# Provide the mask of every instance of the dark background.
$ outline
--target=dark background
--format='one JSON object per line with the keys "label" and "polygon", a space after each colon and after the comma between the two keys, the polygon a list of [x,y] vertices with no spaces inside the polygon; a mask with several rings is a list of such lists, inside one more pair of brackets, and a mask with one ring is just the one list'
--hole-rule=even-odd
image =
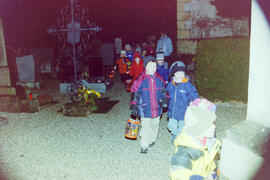
{"label": "dark background", "polygon": [[[103,30],[97,34],[103,41],[112,41],[115,36],[120,36],[126,41],[134,42],[145,41],[149,34],[155,34],[159,38],[159,30],[164,28],[171,37],[176,37],[176,0],[96,0],[78,0],[78,3],[84,7],[89,8],[88,18],[99,26],[103,28]],[[59,10],[69,3],[67,0],[0,0],[0,16],[3,20],[6,42],[6,44],[12,46],[14,43],[16,46],[33,47],[50,47],[56,41],[52,36],[47,33],[47,29],[52,25],[56,23],[56,18],[60,16]]]}
{"label": "dark background", "polygon": [[[150,34],[154,34],[158,39],[160,30],[166,31],[168,35],[172,38],[174,45],[176,40],[177,19],[176,18],[176,0],[77,0],[80,5],[89,9],[88,18],[104,29],[96,35],[104,41],[112,41],[115,36],[120,36],[124,41],[129,43],[142,41],[146,41],[146,39]],[[0,16],[3,20],[5,37],[7,48],[18,47],[53,47],[57,40],[46,32],[51,25],[56,24],[56,18],[60,16],[59,10],[70,2],[67,0],[0,0]],[[217,7],[219,16],[231,18],[239,18],[242,16],[250,16],[250,12],[251,0],[216,0],[210,2]],[[269,21],[270,19],[270,0],[258,0]]]}

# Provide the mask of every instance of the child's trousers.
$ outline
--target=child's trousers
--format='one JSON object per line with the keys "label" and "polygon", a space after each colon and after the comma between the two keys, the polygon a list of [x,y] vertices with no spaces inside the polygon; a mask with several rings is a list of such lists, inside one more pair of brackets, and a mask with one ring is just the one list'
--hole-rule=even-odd
{"label": "child's trousers", "polygon": [[180,134],[183,128],[184,124],[184,120],[179,120],[172,118],[170,118],[169,121],[168,125],[168,129],[171,131],[172,137],[172,141]]}
{"label": "child's trousers", "polygon": [[141,128],[140,132],[141,142],[141,147],[146,148],[148,148],[150,144],[156,141],[157,136],[159,128],[160,120],[160,116],[156,118],[141,118]]}

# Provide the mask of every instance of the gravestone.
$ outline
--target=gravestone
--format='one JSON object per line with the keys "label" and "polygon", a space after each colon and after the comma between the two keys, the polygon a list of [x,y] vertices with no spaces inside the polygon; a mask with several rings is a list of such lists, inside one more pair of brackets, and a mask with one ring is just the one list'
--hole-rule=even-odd
{"label": "gravestone", "polygon": [[106,43],[102,44],[101,52],[103,61],[103,65],[106,66],[110,66],[114,64],[114,60],[113,43]]}
{"label": "gravestone", "polygon": [[114,41],[115,54],[118,55],[120,55],[120,53],[122,49],[122,39],[120,37],[116,37]]}
{"label": "gravestone", "polygon": [[[83,83],[86,87],[87,88],[93,89],[94,90],[98,92],[99,93],[106,93],[106,88],[107,90],[106,84],[101,82],[101,83],[96,82],[96,83],[94,82],[90,83],[92,82],[88,82],[84,80],[83,79]],[[62,93],[65,94],[69,92],[67,90],[70,85],[70,83],[61,83],[59,88],[61,94]]]}
{"label": "gravestone", "polygon": [[33,55],[35,67],[35,71],[36,79],[42,78],[43,79],[47,79],[52,76],[53,70],[53,66],[52,68],[53,62],[53,57],[54,59],[53,53],[53,49],[51,48],[31,48],[33,49],[29,49],[29,53]]}
{"label": "gravestone", "polygon": [[109,75],[110,69],[111,71],[113,64],[114,66],[114,50],[113,43],[106,43],[102,44],[101,52],[103,61],[104,69],[104,77],[108,77]]}
{"label": "gravestone", "polygon": [[16,60],[17,69],[18,73],[18,78],[20,82],[35,82],[35,64],[34,60],[33,55],[29,55],[27,56],[17,57]]}
{"label": "gravestone", "polygon": [[[251,27],[250,50],[249,78],[248,97],[247,117],[245,121],[238,124],[226,131],[226,136],[222,141],[222,146],[220,166],[221,172],[223,175],[231,180],[267,179],[270,179],[269,162],[267,163],[268,167],[261,171],[262,165],[267,158],[262,155],[268,154],[268,161],[270,150],[265,146],[269,140],[270,130],[270,113],[269,109],[270,103],[270,85],[268,76],[269,72],[270,63],[269,59],[270,55],[269,51],[270,43],[270,27],[261,8],[256,0],[252,0]],[[257,174],[258,170],[261,174]]]}

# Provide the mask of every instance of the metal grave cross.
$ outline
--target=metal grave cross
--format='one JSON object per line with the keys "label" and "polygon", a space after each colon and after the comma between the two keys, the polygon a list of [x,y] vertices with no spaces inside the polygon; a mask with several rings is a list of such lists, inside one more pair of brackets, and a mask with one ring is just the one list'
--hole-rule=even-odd
{"label": "metal grave cross", "polygon": [[[101,30],[103,29],[99,27],[92,23],[86,18],[84,16],[85,12],[89,9],[83,8],[77,4],[74,5],[74,1],[76,1],[75,3],[77,3],[77,1],[77,0],[69,0],[70,1],[70,5],[66,5],[61,11],[61,19],[58,19],[57,23],[58,24],[53,27],[55,28],[49,28],[47,32],[50,34],[53,33],[53,34],[60,33],[67,33],[67,42],[71,44],[72,44],[72,54],[74,70],[74,76],[76,84],[77,82],[77,78],[76,57],[76,44],[80,43],[80,38],[81,40],[80,33],[84,32],[88,33],[86,37],[88,41],[90,38],[90,34]],[[83,22],[86,27],[81,27],[81,26]],[[65,39],[64,42],[66,42]],[[67,28],[62,28],[65,27]]]}

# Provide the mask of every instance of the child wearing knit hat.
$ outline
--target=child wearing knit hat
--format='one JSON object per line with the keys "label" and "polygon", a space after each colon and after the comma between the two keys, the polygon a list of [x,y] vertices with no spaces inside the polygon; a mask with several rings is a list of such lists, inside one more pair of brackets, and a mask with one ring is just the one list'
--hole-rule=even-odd
{"label": "child wearing knit hat", "polygon": [[139,116],[141,119],[140,139],[141,143],[141,148],[140,153],[147,153],[149,148],[155,144],[157,137],[159,128],[160,120],[160,115],[161,117],[163,107],[167,104],[167,100],[168,96],[166,92],[164,80],[162,78],[156,71],[157,66],[155,57],[151,56],[147,56],[144,61],[144,65],[145,69],[141,74],[135,81],[131,89],[130,112],[132,116]]}
{"label": "child wearing knit hat", "polygon": [[157,64],[157,71],[163,78],[166,83],[168,82],[169,70],[168,63],[164,61],[164,54],[162,53],[158,53],[156,54]]}
{"label": "child wearing knit hat", "polygon": [[185,74],[185,66],[183,62],[181,61],[176,61],[171,65],[170,72],[170,76],[172,76],[171,80],[168,84],[166,88],[169,94],[170,98],[168,109],[168,119],[169,117],[168,129],[170,130],[172,137],[172,142],[173,142],[177,135],[180,134],[184,125],[184,116],[187,108],[192,101],[199,97],[199,96],[195,87],[190,83],[189,79]]}
{"label": "child wearing knit hat", "polygon": [[121,53],[119,58],[116,62],[115,70],[117,65],[118,66],[120,77],[122,82],[125,83],[126,80],[129,79],[129,75],[127,73],[128,69],[128,65],[126,64],[130,61],[129,60],[126,56],[126,52],[125,50],[121,50]]}

